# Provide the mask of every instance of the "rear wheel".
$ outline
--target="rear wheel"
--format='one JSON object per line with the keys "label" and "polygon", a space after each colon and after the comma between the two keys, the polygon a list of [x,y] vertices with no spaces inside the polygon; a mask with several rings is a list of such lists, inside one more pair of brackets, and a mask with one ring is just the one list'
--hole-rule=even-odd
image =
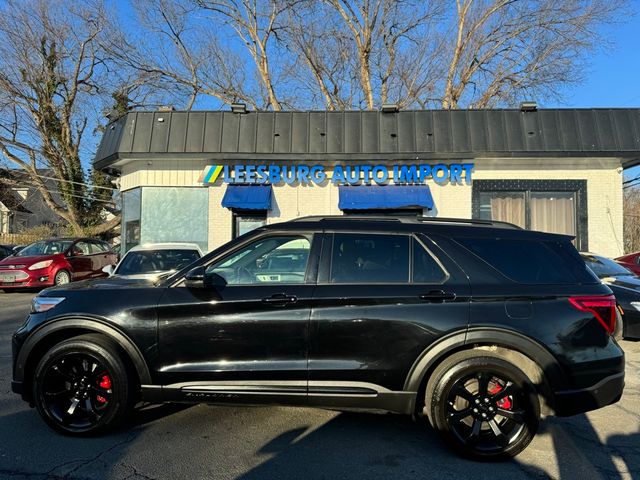
{"label": "rear wheel", "polygon": [[57,344],[46,353],[36,367],[33,390],[36,406],[41,416],[50,427],[65,434],[80,435],[96,434],[116,426],[122,421],[130,410],[133,396],[132,385],[125,366],[118,354],[117,349],[107,338],[91,334],[75,337]]}
{"label": "rear wheel", "polygon": [[438,366],[429,380],[425,394],[425,409],[433,426],[456,451],[464,456],[484,460],[489,460],[512,457],[518,454],[531,442],[537,430],[539,421],[539,403],[533,386],[525,374],[512,364],[488,352],[475,350],[452,355]]}

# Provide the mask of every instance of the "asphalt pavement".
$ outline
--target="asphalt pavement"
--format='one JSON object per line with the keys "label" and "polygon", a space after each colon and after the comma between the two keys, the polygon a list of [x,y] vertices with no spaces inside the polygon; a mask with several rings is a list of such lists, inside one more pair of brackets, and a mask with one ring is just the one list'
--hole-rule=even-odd
{"label": "asphalt pavement", "polygon": [[457,458],[443,445],[434,431],[403,416],[350,413],[306,408],[276,407],[178,406],[150,406],[136,412],[132,424],[123,430],[103,437],[79,439],[58,435],[46,427],[36,412],[10,391],[11,369],[10,335],[25,319],[33,293],[0,293],[0,479],[301,479],[493,479],[554,478],[587,480],[596,479],[640,478],[640,342],[623,341],[622,345],[627,354],[627,385],[622,400],[617,404],[594,412],[563,419],[550,417],[542,421],[540,432],[529,447],[515,459],[498,463],[476,463]]}

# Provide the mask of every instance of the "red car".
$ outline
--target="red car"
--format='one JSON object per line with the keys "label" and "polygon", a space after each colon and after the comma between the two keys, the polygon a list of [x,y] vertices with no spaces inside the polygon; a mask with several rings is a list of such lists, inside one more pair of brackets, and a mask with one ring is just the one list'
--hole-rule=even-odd
{"label": "red car", "polygon": [[5,258],[0,261],[0,289],[43,287],[68,283],[72,281],[104,276],[103,267],[117,264],[117,256],[105,242],[98,240],[86,238],[60,238],[36,242],[20,250],[16,255]]}
{"label": "red car", "polygon": [[636,252],[627,255],[616,258],[615,259],[616,262],[622,265],[633,272],[635,275],[640,276],[640,252]]}

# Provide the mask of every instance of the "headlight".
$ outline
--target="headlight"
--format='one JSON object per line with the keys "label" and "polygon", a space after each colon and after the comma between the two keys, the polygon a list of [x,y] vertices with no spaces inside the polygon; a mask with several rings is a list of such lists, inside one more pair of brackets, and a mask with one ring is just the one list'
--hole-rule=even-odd
{"label": "headlight", "polygon": [[28,270],[36,270],[46,268],[50,266],[53,262],[53,260],[48,260],[44,261],[38,262],[28,267]]}
{"label": "headlight", "polygon": [[35,296],[32,301],[32,313],[40,313],[48,311],[52,309],[60,303],[66,299],[63,297],[45,297]]}
{"label": "headlight", "polygon": [[640,311],[640,302],[631,302],[631,305],[638,311]]}

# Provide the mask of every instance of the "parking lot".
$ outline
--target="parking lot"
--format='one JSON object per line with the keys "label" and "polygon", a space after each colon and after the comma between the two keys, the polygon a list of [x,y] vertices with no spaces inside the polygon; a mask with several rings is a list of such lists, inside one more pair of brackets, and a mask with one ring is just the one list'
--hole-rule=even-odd
{"label": "parking lot", "polygon": [[46,427],[36,412],[10,391],[11,369],[10,336],[27,314],[32,293],[0,293],[0,478],[23,479],[108,479],[239,478],[244,479],[295,478],[318,479],[403,478],[569,478],[591,479],[640,478],[640,342],[623,341],[627,357],[626,390],[620,403],[601,410],[569,418],[548,418],[542,421],[540,433],[529,447],[514,460],[497,464],[480,464],[458,459],[441,443],[435,432],[402,416],[347,413],[315,409],[282,407],[150,406],[136,412],[133,425],[119,432],[100,438],[75,439],[57,435]]}

